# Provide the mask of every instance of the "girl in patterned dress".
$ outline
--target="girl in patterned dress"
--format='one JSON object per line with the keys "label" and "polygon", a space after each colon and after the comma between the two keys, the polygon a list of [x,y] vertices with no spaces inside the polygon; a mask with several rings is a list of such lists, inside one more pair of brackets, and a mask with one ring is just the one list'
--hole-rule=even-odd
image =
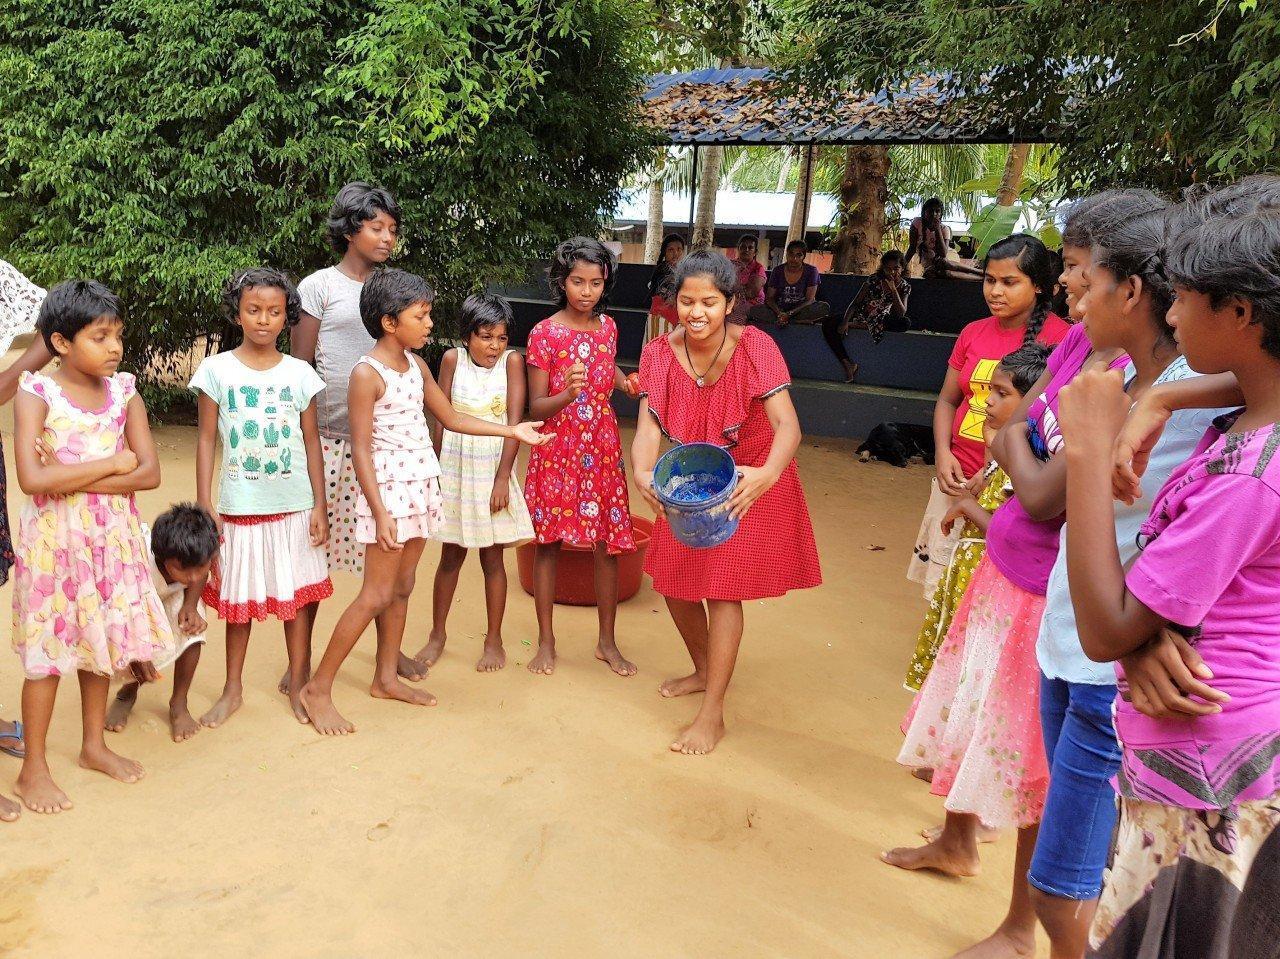
{"label": "girl in patterned dress", "polygon": [[432,327],[431,312],[435,293],[424,279],[396,268],[371,274],[359,296],[362,321],[377,345],[353,369],[349,390],[353,454],[360,492],[356,505],[356,537],[364,546],[364,580],[360,593],[340,617],[318,669],[302,692],[302,702],[318,733],[343,736],[356,730],[337,710],[332,700],[332,687],[339,669],[370,622],[382,615],[371,696],[418,705],[435,705],[432,694],[406,686],[397,674],[401,642],[418,563],[427,538],[438,534],[444,521],[439,468],[423,407],[449,431],[518,440],[537,446],[552,438],[536,431],[540,423],[511,425],[490,422],[455,410],[415,351],[425,346]]}
{"label": "girl in patterned dress", "polygon": [[613,319],[598,308],[615,281],[616,260],[598,240],[577,236],[558,245],[548,270],[549,283],[560,310],[536,325],[529,335],[527,354],[531,416],[543,421],[556,438],[531,453],[526,480],[526,494],[537,542],[533,588],[539,628],[538,650],[528,667],[535,674],[552,674],[556,664],[556,640],[552,626],[557,565],[561,543],[593,547],[599,634],[595,655],[620,676],[632,676],[637,670],[619,651],[614,633],[617,605],[617,555],[635,550],[617,420],[609,400],[614,389],[634,390],[616,365],[618,331]]}
{"label": "girl in patterned dress", "polygon": [[[485,673],[500,670],[505,664],[501,627],[508,593],[503,548],[533,539],[533,529],[522,492],[513,473],[519,442],[448,432],[437,422],[432,436],[440,458],[443,524],[438,537],[443,545],[433,591],[433,624],[429,641],[415,658],[429,667],[439,659],[446,642],[446,622],[468,549],[478,549],[485,580],[487,623],[483,652],[476,669]],[[448,351],[441,362],[440,388],[456,409],[492,423],[518,424],[523,417],[526,393],[524,363],[520,353],[506,348],[514,317],[509,302],[494,294],[477,294],[466,299],[462,309],[463,347]]]}
{"label": "girl in patterned dress", "polygon": [[[938,584],[919,635],[915,652],[903,683],[908,690],[918,692],[927,676],[956,609],[984,552],[986,531],[991,515],[1007,498],[1011,491],[1008,478],[994,461],[990,461],[985,469],[986,485],[978,496],[966,495],[960,496],[942,521],[942,532],[949,536],[954,523],[963,520],[961,535],[945,574]],[[1007,421],[1025,394],[1043,374],[1050,348],[1033,342],[1006,356],[993,374],[985,406],[987,418],[983,428],[989,440]]]}
{"label": "girl in patterned dress", "polygon": [[[789,393],[790,373],[773,339],[755,327],[728,322],[737,277],[733,264],[720,253],[700,252],[688,255],[676,270],[676,302],[681,326],[645,346],[640,366],[641,402],[633,453],[638,487],[659,516],[646,557],[645,571],[652,576],[655,591],[663,595],[692,660],[693,674],[664,682],[659,691],[666,698],[705,692],[695,720],[670,745],[671,750],[690,755],[710,753],[724,733],[724,701],[743,633],[743,602],[777,597],[821,584],[821,571],[811,524],[794,457],[802,435]],[[664,436],[675,443],[708,442],[727,448],[738,467],[739,477],[730,504],[741,525],[728,541],[711,549],[692,549],[675,540],[651,485]]]}
{"label": "girl in patterned dress", "polygon": [[[19,484],[30,496],[19,525],[14,596],[13,643],[26,675],[22,698],[28,750],[15,789],[30,810],[52,814],[71,808],[71,802],[53,780],[47,762],[47,735],[60,678],[75,673],[81,688],[83,735],[79,764],[130,784],[143,777],[143,766],[108,749],[104,736],[109,679],[135,662],[148,662],[174,647],[169,621],[153,583],[133,493],[159,485],[160,470],[143,403],[131,374],[117,372],[122,357],[123,315],[119,299],[97,281],[70,281],[53,288],[40,309],[38,328],[48,348],[62,359],[53,375],[24,373],[15,405],[15,454]],[[41,457],[39,440],[52,455]]]}

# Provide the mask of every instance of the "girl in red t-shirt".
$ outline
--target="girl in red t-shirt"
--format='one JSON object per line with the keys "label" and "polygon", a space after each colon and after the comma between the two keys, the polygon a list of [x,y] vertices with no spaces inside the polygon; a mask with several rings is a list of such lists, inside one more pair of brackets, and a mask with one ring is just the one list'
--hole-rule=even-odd
{"label": "girl in red t-shirt", "polygon": [[983,281],[984,295],[993,316],[968,324],[958,337],[935,408],[934,423],[936,477],[907,573],[908,580],[923,584],[926,599],[931,597],[954,549],[955,530],[950,537],[941,533],[941,521],[954,502],[953,498],[969,490],[976,477],[980,480],[985,458],[983,434],[991,377],[1003,356],[1032,341],[1054,346],[1064,338],[1070,325],[1048,309],[1055,285],[1047,250],[1038,238],[1020,233],[1001,243],[1009,255],[987,261]]}

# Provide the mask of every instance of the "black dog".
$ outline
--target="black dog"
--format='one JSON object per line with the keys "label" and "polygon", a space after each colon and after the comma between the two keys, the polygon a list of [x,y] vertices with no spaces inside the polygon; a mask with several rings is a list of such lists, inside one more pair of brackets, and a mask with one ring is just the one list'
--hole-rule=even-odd
{"label": "black dog", "polygon": [[934,465],[935,449],[932,430],[929,426],[901,423],[882,423],[875,427],[857,451],[863,463],[874,458],[898,467],[905,467],[914,460]]}

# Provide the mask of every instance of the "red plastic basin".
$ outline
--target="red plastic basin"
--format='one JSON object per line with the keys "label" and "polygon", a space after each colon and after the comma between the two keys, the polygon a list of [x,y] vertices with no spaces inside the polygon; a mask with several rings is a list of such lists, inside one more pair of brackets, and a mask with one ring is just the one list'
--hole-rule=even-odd
{"label": "red plastic basin", "polygon": [[[591,606],[596,605],[593,550],[589,547],[562,544],[558,561],[555,602],[562,605]],[[627,601],[639,591],[642,579],[644,558],[653,528],[652,521],[632,514],[631,519],[637,549],[633,552],[618,556],[619,602]],[[520,585],[528,595],[533,595],[533,578],[536,546],[532,542],[517,548],[516,553]]]}

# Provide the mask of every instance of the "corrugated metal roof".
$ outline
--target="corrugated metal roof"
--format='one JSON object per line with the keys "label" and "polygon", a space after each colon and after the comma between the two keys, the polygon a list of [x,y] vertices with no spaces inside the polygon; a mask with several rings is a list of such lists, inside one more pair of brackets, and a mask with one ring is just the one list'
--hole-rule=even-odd
{"label": "corrugated metal roof", "polygon": [[769,69],[725,68],[651,76],[642,98],[644,116],[672,145],[867,144],[1050,142],[1060,138],[1052,132],[1029,123],[1006,126],[975,110],[966,110],[964,103],[942,89],[939,77],[922,76],[899,90],[852,94],[818,104],[786,92]]}

